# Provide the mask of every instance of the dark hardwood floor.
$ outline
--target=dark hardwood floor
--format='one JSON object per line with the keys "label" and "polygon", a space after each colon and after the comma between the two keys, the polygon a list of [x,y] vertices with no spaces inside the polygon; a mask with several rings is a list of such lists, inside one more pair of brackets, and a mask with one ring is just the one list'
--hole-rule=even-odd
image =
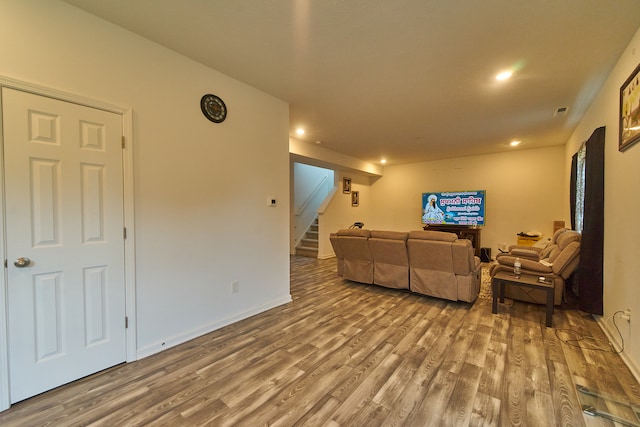
{"label": "dark hardwood floor", "polygon": [[[158,425],[260,426],[265,425],[296,426],[507,426],[553,426],[614,425],[611,421],[583,414],[575,383],[594,387],[629,401],[640,402],[640,387],[619,356],[611,352],[581,348],[595,345],[591,339],[564,343],[581,335],[593,337],[607,344],[608,340],[591,317],[574,310],[555,310],[553,328],[544,327],[544,307],[508,301],[493,316],[490,300],[480,299],[473,304],[449,302],[405,292],[349,282],[335,276],[335,259],[325,260],[291,257],[291,284],[292,302],[139,361],[121,365],[16,404],[0,415],[1,426],[90,425],[119,426]],[[631,418],[630,408],[610,404],[605,408],[617,416]]]}

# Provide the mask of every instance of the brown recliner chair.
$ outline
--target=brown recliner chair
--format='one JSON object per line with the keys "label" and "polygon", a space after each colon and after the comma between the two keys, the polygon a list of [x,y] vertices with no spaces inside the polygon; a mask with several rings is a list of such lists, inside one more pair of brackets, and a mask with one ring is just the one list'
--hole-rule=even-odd
{"label": "brown recliner chair", "polygon": [[[565,282],[578,266],[579,260],[581,234],[572,230],[567,230],[558,236],[556,245],[552,246],[544,258],[536,260],[506,254],[497,258],[497,263],[491,267],[490,273],[492,277],[500,271],[513,272],[513,265],[516,258],[520,258],[522,274],[526,274],[541,277],[554,283],[554,304],[559,306],[562,302]],[[545,304],[546,300],[544,291],[523,287],[512,287],[507,285],[505,289],[505,295],[510,298],[532,303]]]}
{"label": "brown recliner chair", "polygon": [[409,233],[405,232],[387,231],[382,231],[372,230],[369,240],[369,246],[374,262],[374,277],[373,281],[375,284],[391,288],[402,289],[409,289],[409,264],[406,243]]}

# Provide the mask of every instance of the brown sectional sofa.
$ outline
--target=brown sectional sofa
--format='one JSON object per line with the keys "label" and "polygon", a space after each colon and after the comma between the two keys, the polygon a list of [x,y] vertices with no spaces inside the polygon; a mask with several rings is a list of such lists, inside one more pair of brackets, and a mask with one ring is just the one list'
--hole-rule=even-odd
{"label": "brown sectional sofa", "polygon": [[353,281],[399,289],[405,289],[418,293],[448,300],[474,302],[479,292],[481,276],[480,259],[474,255],[474,250],[469,240],[459,238],[453,233],[433,231],[420,231],[402,232],[359,229],[346,229],[331,234],[330,239],[336,255],[338,275]]}

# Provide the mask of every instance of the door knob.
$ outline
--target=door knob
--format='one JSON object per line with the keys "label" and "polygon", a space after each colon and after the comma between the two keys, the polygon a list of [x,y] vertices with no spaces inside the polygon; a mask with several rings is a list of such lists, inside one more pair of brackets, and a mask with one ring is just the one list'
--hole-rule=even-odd
{"label": "door knob", "polygon": [[27,267],[30,265],[31,261],[29,258],[23,257],[19,257],[14,261],[14,265],[19,268],[22,268]]}

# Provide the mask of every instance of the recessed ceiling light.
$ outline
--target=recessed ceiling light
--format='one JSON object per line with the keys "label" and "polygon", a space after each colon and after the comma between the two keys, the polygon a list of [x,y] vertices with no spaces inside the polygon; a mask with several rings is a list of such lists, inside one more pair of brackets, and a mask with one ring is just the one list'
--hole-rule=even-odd
{"label": "recessed ceiling light", "polygon": [[510,142],[510,146],[515,147],[517,146],[522,142],[518,140],[514,140]]}
{"label": "recessed ceiling light", "polygon": [[387,160],[383,158],[383,159],[380,160],[381,165],[382,164],[386,164],[387,162]]}
{"label": "recessed ceiling light", "polygon": [[299,135],[303,135],[305,134],[305,130],[301,128],[297,128],[299,129],[296,129],[296,133]]}
{"label": "recessed ceiling light", "polygon": [[501,81],[509,79],[512,76],[513,72],[509,70],[501,72],[500,73],[496,75],[496,80],[500,80]]}

